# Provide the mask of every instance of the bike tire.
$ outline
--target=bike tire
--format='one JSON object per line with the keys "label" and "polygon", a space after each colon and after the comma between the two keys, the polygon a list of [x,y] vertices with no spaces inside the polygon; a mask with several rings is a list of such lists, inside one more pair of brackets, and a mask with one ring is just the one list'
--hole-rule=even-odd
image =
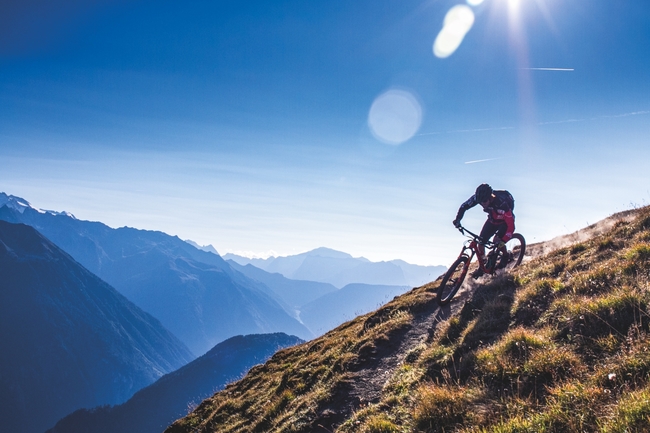
{"label": "bike tire", "polygon": [[507,264],[506,269],[507,270],[513,269],[521,264],[525,254],[526,248],[526,242],[523,236],[518,233],[514,233],[510,241],[506,245],[508,252],[513,254],[512,260]]}
{"label": "bike tire", "polygon": [[460,256],[451,266],[443,278],[437,291],[437,301],[440,306],[447,305],[455,295],[461,286],[467,274],[467,271],[469,267],[470,258],[466,256]]}

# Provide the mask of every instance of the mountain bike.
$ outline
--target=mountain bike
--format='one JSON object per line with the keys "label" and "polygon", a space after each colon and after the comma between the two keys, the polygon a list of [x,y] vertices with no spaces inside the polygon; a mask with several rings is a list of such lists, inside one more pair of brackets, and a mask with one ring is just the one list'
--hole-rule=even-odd
{"label": "mountain bike", "polygon": [[[478,258],[479,269],[485,274],[493,275],[500,269],[507,271],[521,264],[525,253],[526,245],[524,237],[518,233],[513,234],[512,238],[501,249],[492,241],[484,241],[478,236],[460,225],[459,232],[470,239],[464,245],[459,256],[450,267],[444,276],[437,291],[437,301],[440,306],[448,304],[460,288],[467,274],[470,264],[475,256]],[[481,243],[489,252],[484,259],[479,252]]]}

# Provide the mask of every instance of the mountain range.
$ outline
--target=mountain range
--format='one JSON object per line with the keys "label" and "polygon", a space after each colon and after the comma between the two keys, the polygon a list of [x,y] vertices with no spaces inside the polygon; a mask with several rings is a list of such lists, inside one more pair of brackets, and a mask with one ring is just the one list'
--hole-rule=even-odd
{"label": "mountain range", "polygon": [[[441,266],[415,266],[399,260],[378,263],[326,248],[321,248],[294,256],[252,260],[226,254],[229,260],[223,260],[212,246],[203,247],[160,232],[141,230],[125,227],[114,229],[99,222],[80,221],[68,212],[45,211],[32,207],[25,199],[0,193],[0,219],[32,225],[91,271],[112,285],[134,303],[157,318],[197,355],[205,352],[219,342],[233,335],[275,332],[285,332],[307,340],[328,330],[327,323],[337,324],[356,311],[367,312],[386,296],[386,286],[393,285],[392,293],[400,292],[403,287],[435,279],[445,268]],[[369,301],[363,305],[347,304],[343,310],[337,306],[352,300],[345,291],[338,293],[337,288],[349,284],[363,284]],[[301,307],[327,294],[331,294],[326,305],[333,306],[331,311],[320,311],[315,307],[301,312]],[[329,317],[334,320],[322,320],[317,317]]]}
{"label": "mountain range", "polygon": [[158,319],[168,329],[185,343],[195,355],[203,354],[220,342],[234,335],[281,332],[308,339],[313,336],[306,327],[285,311],[278,296],[265,285],[236,271],[217,254],[200,250],[176,237],[161,232],[142,230],[125,227],[114,229],[99,222],[82,221],[69,214],[35,209],[26,200],[0,193],[0,220],[31,225],[89,270],[110,284],[138,306]]}
{"label": "mountain range", "polygon": [[297,337],[278,333],[272,334],[239,336],[233,337],[219,344],[202,356],[177,370],[164,376],[154,383],[139,391],[125,403],[113,407],[103,406],[90,410],[82,409],[60,420],[48,433],[160,433],[175,420],[183,416],[204,399],[221,389],[227,384],[243,377],[250,368],[267,360],[280,349],[302,343]]}
{"label": "mountain range", "polygon": [[234,261],[242,265],[250,264],[258,268],[271,273],[278,273],[290,279],[314,281],[331,284],[339,289],[346,285],[357,283],[372,285],[388,285],[417,287],[433,280],[446,271],[446,266],[425,266],[413,265],[401,260],[372,262],[362,257],[354,258],[350,254],[322,247],[307,252],[291,256],[281,257],[272,257],[265,259],[243,257],[230,253],[223,255],[224,259]]}
{"label": "mountain range", "polygon": [[2,431],[40,433],[63,416],[82,407],[122,403],[140,389],[191,361],[194,357],[187,348],[157,320],[140,309],[109,285],[90,272],[30,226],[0,221],[0,424]]}
{"label": "mountain range", "polygon": [[242,266],[231,260],[227,260],[233,267],[251,278],[262,282],[272,289],[282,300],[284,305],[311,331],[314,336],[319,336],[356,316],[370,312],[387,302],[395,296],[403,293],[412,287],[403,286],[368,284],[349,284],[339,289],[330,284],[310,281],[294,280],[285,277],[278,273],[269,273],[249,264]]}

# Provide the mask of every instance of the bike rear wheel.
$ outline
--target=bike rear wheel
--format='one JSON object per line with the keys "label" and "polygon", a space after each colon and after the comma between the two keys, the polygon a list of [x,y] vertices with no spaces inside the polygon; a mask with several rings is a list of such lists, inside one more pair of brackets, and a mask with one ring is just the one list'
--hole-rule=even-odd
{"label": "bike rear wheel", "polygon": [[447,305],[455,295],[461,286],[466,276],[469,267],[470,257],[462,255],[451,266],[443,278],[437,291],[437,301],[440,306]]}

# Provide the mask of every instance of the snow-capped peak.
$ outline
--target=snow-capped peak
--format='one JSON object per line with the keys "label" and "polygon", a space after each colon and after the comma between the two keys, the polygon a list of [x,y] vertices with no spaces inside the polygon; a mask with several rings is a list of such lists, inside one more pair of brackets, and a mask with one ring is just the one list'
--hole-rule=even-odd
{"label": "snow-capped peak", "polygon": [[64,211],[62,212],[47,210],[40,209],[33,206],[26,200],[22,198],[0,192],[0,208],[6,205],[8,207],[21,213],[23,213],[28,208],[32,209],[40,213],[46,213],[54,215],[63,215],[71,217],[76,219],[73,214]]}

